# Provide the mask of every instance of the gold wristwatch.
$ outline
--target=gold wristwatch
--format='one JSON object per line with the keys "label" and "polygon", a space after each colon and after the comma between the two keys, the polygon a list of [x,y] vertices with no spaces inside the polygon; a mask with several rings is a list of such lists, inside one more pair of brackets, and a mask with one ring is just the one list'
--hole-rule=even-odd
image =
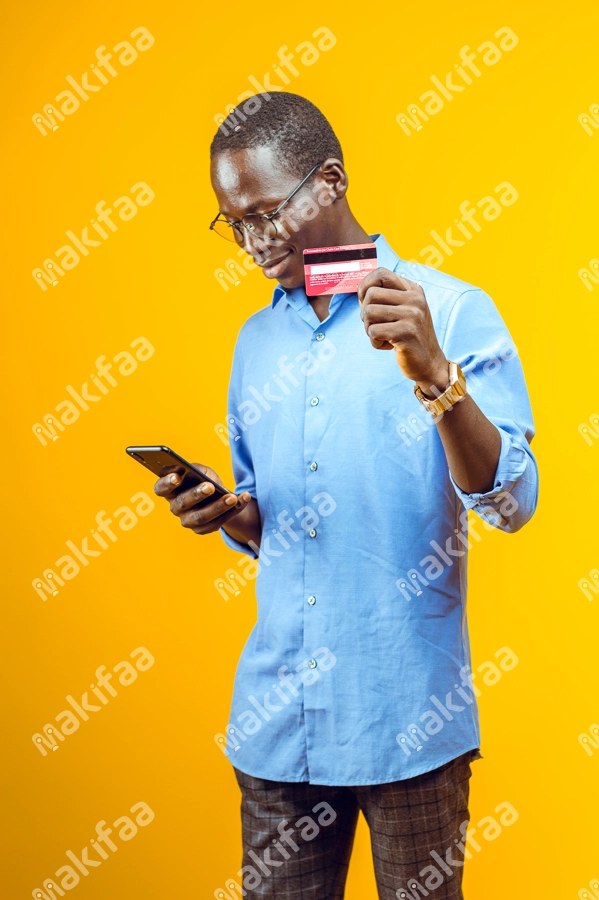
{"label": "gold wristwatch", "polygon": [[449,382],[446,390],[434,399],[427,399],[417,383],[414,387],[414,393],[426,410],[435,418],[440,416],[445,412],[449,410],[457,403],[463,400],[467,394],[467,388],[466,379],[460,367],[456,362],[448,361],[449,365]]}

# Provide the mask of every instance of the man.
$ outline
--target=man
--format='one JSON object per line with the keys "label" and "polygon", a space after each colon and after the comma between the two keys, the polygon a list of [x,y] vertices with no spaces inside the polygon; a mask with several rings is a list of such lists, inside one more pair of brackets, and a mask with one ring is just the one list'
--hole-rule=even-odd
{"label": "man", "polygon": [[[293,94],[259,95],[231,114],[217,133],[211,146],[211,176],[220,211],[210,228],[242,245],[276,286],[271,304],[251,317],[240,332],[233,360],[228,420],[237,492],[194,509],[214,491],[210,484],[178,494],[179,476],[168,474],[155,485],[183,526],[203,535],[221,529],[227,545],[261,560],[257,585],[258,619],[240,659],[226,744],[242,793],[244,857],[239,879],[250,896],[323,900],[342,898],[359,809],[369,824],[380,899],[410,897],[461,898],[470,760],[481,755],[466,624],[467,509],[479,513],[487,526],[515,532],[533,515],[538,473],[529,446],[534,428],[521,368],[512,340],[491,300],[481,291],[433,269],[400,260],[381,235],[369,236],[350,211],[341,147],[328,121],[310,102]],[[303,249],[371,243],[376,245],[379,268],[364,279],[356,293],[307,298],[304,288]],[[391,175],[391,162],[379,159],[381,184]]]}

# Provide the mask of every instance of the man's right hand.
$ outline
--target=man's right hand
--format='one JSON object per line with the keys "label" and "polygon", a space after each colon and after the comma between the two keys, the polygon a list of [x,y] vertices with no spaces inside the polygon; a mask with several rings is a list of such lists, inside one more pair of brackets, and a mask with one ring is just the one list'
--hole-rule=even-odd
{"label": "man's right hand", "polygon": [[[247,492],[237,495],[230,493],[211,502],[207,502],[199,508],[193,509],[195,505],[215,493],[214,485],[206,482],[184,491],[179,490],[182,478],[175,471],[165,473],[155,484],[154,489],[155,493],[169,502],[171,512],[180,519],[181,525],[197,534],[208,534],[216,531],[223,527],[235,538],[244,542],[256,537],[256,528],[257,504]],[[197,468],[217,483],[224,487],[218,475],[209,467],[194,463]],[[259,529],[257,533],[259,543],[260,535]],[[238,520],[233,524],[232,519]]]}

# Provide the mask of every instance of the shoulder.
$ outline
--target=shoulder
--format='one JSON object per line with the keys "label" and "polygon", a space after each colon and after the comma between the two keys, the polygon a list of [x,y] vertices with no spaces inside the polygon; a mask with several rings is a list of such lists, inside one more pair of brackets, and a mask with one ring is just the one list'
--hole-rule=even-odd
{"label": "shoulder", "polygon": [[278,308],[282,305],[279,303],[273,308],[271,302],[269,304],[252,314],[245,322],[238,333],[237,344],[242,345],[247,342],[254,340],[258,333],[264,334],[264,329],[278,314]]}
{"label": "shoulder", "polygon": [[405,262],[400,260],[396,266],[395,271],[418,283],[424,291],[440,344],[444,346],[450,334],[456,331],[473,339],[475,335],[479,336],[476,340],[487,341],[490,334],[505,331],[506,327],[495,304],[489,295],[482,289],[438,270],[424,265]]}
{"label": "shoulder", "polygon": [[444,334],[450,320],[458,320],[463,324],[472,325],[474,320],[489,322],[498,318],[498,312],[493,301],[483,289],[433,268],[417,263],[411,263],[399,260],[395,270],[398,274],[402,274],[422,287],[438,333]]}
{"label": "shoulder", "polygon": [[465,293],[471,292],[484,293],[480,288],[445,273],[439,270],[419,263],[409,262],[400,259],[397,263],[394,271],[400,274],[404,274],[407,278],[420,284],[425,290],[435,294],[442,295],[445,302],[454,302]]}

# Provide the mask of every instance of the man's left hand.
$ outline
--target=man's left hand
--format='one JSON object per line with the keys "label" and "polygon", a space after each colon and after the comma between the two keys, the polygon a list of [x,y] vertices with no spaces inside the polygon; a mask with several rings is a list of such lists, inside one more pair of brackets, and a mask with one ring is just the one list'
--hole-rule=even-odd
{"label": "man's left hand", "polygon": [[372,345],[378,349],[394,349],[399,366],[407,378],[418,383],[425,394],[431,396],[430,388],[433,384],[441,392],[445,390],[449,377],[448,362],[437,340],[429,307],[423,290],[421,286],[384,268],[377,268],[362,281],[358,289],[358,297],[361,308],[361,316]]}

